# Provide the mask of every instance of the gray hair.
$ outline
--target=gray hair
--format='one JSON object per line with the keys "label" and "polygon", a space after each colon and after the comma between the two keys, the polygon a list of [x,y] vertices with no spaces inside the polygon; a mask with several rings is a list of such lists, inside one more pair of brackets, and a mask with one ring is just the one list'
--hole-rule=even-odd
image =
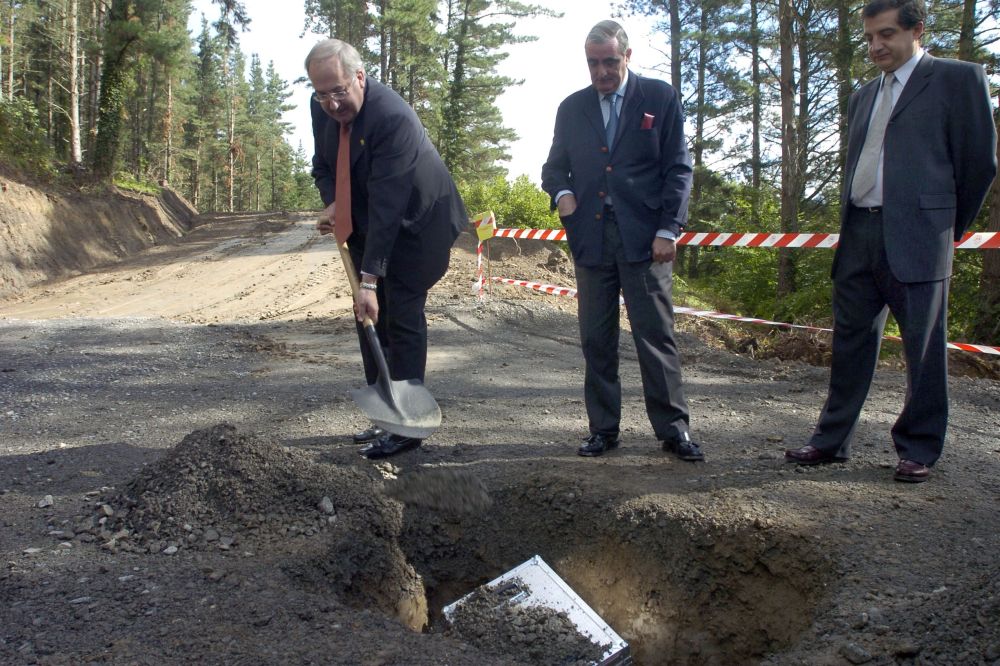
{"label": "gray hair", "polygon": [[620,54],[624,55],[628,48],[628,37],[622,26],[613,20],[604,20],[593,26],[586,39],[585,43],[605,44],[616,38],[617,40]]}
{"label": "gray hair", "polygon": [[363,65],[361,57],[357,50],[350,44],[334,38],[329,38],[319,42],[312,47],[305,60],[305,68],[307,73],[312,62],[324,60],[335,57],[340,64],[344,76],[353,76],[356,71],[363,70]]}

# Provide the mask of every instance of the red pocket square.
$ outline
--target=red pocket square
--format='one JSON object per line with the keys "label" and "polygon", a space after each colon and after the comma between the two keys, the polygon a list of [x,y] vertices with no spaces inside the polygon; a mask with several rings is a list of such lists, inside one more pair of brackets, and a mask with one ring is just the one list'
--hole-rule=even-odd
{"label": "red pocket square", "polygon": [[641,129],[646,130],[652,129],[655,117],[655,116],[647,113],[643,113],[643,119],[641,125]]}

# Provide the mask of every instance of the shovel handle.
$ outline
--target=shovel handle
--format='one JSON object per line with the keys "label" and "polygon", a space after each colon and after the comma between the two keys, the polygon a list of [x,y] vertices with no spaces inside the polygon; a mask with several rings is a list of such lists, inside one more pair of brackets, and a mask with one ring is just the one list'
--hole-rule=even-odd
{"label": "shovel handle", "polygon": [[[379,339],[372,319],[366,314],[362,322],[366,333],[367,340],[379,370],[379,381],[384,381],[387,390],[391,390],[390,381],[390,375],[384,351]],[[352,296],[355,300],[360,289],[359,279],[346,241],[337,244],[350,285]]]}
{"label": "shovel handle", "polygon": [[[356,299],[360,289],[359,279],[346,241],[342,243],[338,243],[338,247],[351,288],[352,297]],[[365,315],[363,323],[364,327],[374,326],[374,323],[368,315]]]}

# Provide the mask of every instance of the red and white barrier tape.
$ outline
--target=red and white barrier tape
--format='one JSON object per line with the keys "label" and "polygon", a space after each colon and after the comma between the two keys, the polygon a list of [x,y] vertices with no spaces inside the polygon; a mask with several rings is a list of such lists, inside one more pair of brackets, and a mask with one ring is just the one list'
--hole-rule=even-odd
{"label": "red and white barrier tape", "polygon": [[[787,323],[678,306],[675,306],[673,312],[706,318],[718,319],[795,329],[832,333],[832,329]],[[553,295],[571,297],[575,298],[578,294],[575,289],[535,282],[505,278],[493,277],[492,280],[504,284],[523,287]],[[1000,355],[1000,347],[996,347],[974,344],[947,342],[947,348],[970,352]],[[902,341],[898,336],[884,336],[884,339]]]}
{"label": "red and white barrier tape", "polygon": [[[839,234],[825,233],[734,233],[712,232],[685,232],[677,240],[677,245],[736,247],[780,247],[803,248],[835,248],[839,240]],[[496,230],[495,237],[537,240],[564,241],[566,238],[564,229],[526,229],[502,228]],[[956,249],[1000,249],[1000,232],[979,232],[965,234],[960,241],[955,244]]]}

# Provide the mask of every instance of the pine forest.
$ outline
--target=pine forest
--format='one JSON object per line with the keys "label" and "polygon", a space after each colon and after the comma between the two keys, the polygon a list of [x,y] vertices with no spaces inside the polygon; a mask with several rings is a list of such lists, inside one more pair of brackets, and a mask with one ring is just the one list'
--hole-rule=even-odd
{"label": "pine forest", "polygon": [[[43,182],[89,180],[139,188],[168,183],[202,212],[308,210],[322,207],[308,170],[313,146],[292,146],[282,114],[292,107],[293,82],[282,79],[264,54],[244,52],[240,38],[253,20],[240,0],[212,0],[213,16],[204,17],[198,30],[188,28],[193,9],[189,0],[0,0],[0,161]],[[658,75],[682,92],[695,177],[688,230],[742,232],[837,232],[846,143],[848,97],[859,85],[876,75],[861,36],[860,3],[831,0],[630,0],[608,6],[609,15],[651,21],[661,58]],[[506,226],[556,227],[547,196],[525,176],[511,179],[503,166],[517,133],[505,124],[496,99],[521,81],[498,74],[498,65],[520,44],[540,38],[518,28],[524,18],[560,15],[554,8],[506,0],[305,0],[305,34],[338,37],[359,47],[369,75],[392,87],[414,108],[462,190],[470,213],[493,208]],[[830,252],[681,246],[675,270],[680,291],[691,301],[727,312],[823,325],[830,323]],[[982,63],[992,79],[997,72],[1000,4],[992,0],[930,0],[924,46],[931,54]],[[1000,251],[965,251],[955,260],[949,338],[1000,345]],[[1000,185],[995,183],[974,231],[1000,231]],[[542,63],[524,76],[550,76]]]}

